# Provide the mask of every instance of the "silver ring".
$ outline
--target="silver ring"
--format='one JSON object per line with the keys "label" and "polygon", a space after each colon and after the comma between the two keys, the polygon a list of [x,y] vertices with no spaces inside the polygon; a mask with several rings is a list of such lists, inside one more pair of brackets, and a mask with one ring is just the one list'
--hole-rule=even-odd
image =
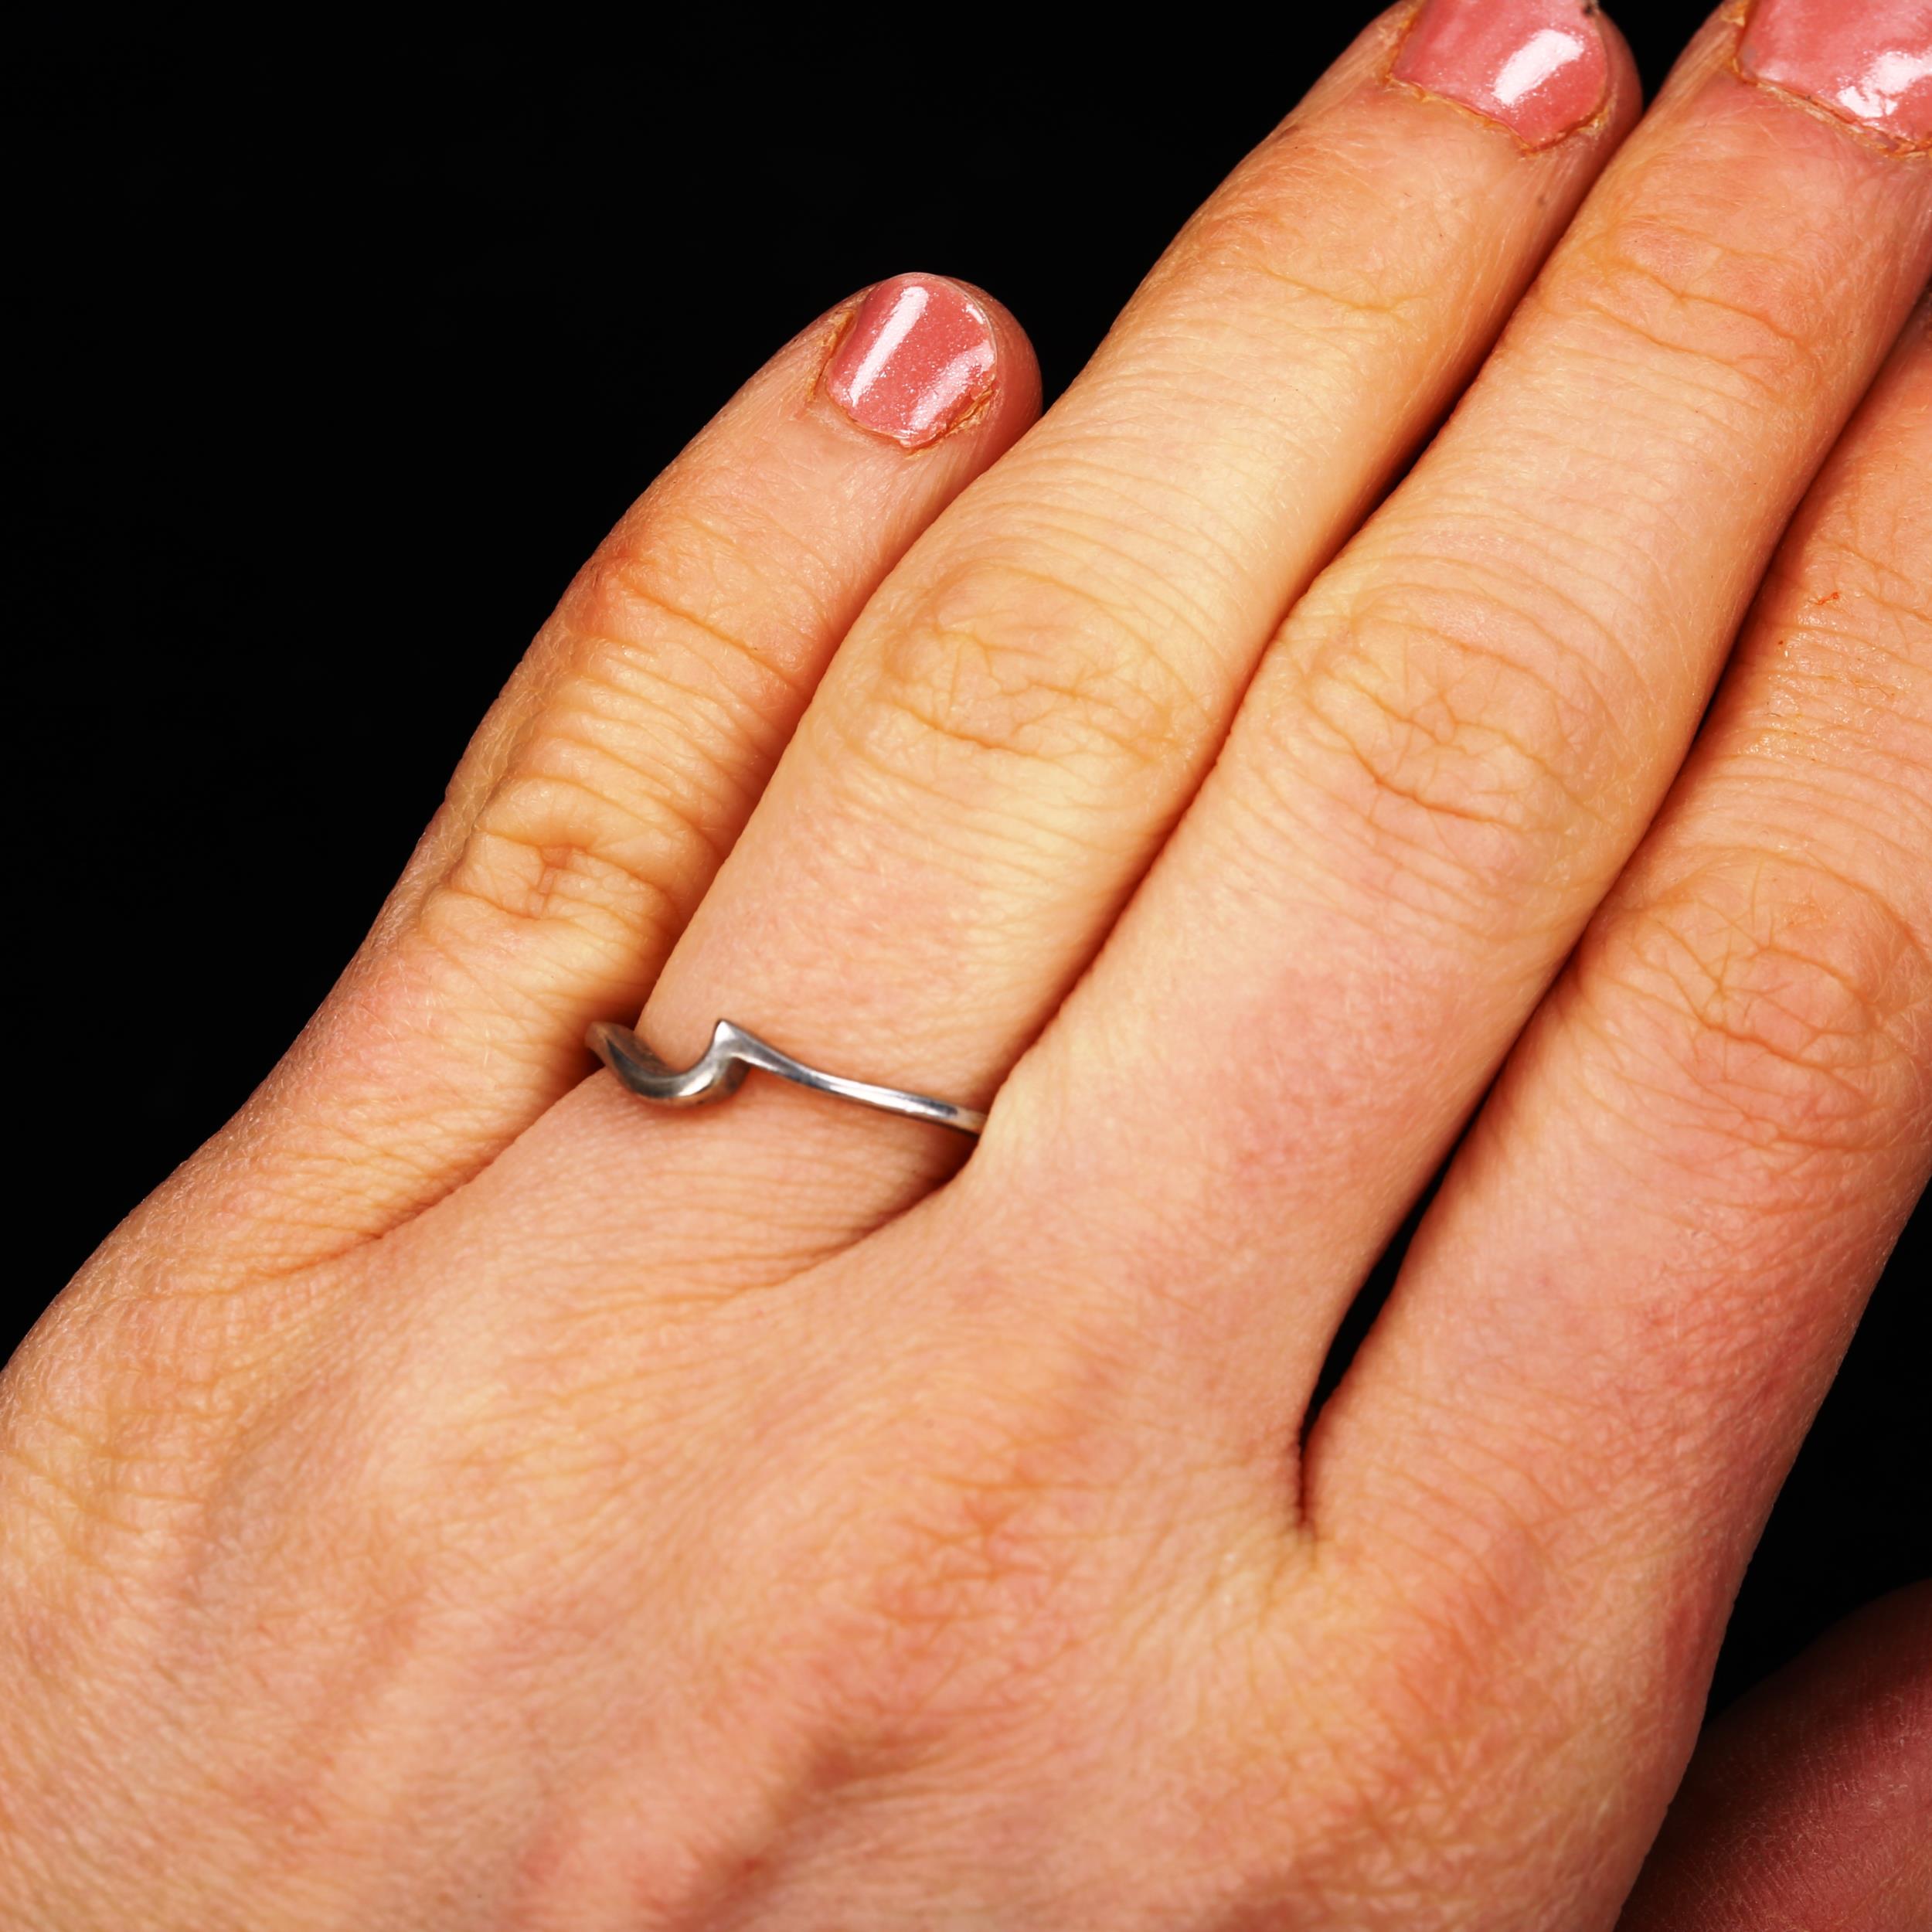
{"label": "silver ring", "polygon": [[587,1044],[631,1092],[658,1104],[675,1107],[703,1105],[726,1098],[738,1089],[750,1068],[761,1069],[811,1090],[977,1136],[985,1124],[986,1114],[920,1094],[844,1078],[807,1066],[727,1020],[718,1021],[708,1048],[696,1063],[682,1072],[669,1069],[630,1029],[605,1021],[593,1024],[586,1035]]}

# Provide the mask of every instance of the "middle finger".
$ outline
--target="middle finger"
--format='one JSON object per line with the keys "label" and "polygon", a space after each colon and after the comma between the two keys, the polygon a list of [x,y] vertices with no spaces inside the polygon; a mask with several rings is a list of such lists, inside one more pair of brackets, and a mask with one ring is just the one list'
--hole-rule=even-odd
{"label": "middle finger", "polygon": [[[1830,92],[1845,47],[1761,82],[1763,56],[1838,18],[1868,32],[1872,70],[1900,9],[1761,0],[1742,39],[1734,9],[1716,18],[1590,200],[1447,431],[1294,613],[1254,681],[1219,764],[1099,963],[1003,1100],[1009,1119],[1048,1111],[1073,1126],[1053,1148],[1011,1133],[968,1174],[968,1189],[1080,1199],[1097,1280],[1146,1279],[1182,1311],[1193,1346],[1250,1369],[1278,1409],[1311,1388],[1345,1301],[1458,1129],[1658,805],[1784,522],[1899,330],[1932,264],[1932,172],[1922,104],[1894,114],[1876,90]],[[1932,49],[1924,12],[1894,66],[1923,73]]]}

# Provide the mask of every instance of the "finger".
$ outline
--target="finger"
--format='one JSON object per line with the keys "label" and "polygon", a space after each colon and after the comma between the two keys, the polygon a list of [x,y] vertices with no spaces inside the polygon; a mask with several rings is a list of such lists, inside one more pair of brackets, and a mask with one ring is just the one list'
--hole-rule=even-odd
{"label": "finger", "polygon": [[[1406,13],[1381,19],[1181,235],[1083,375],[1032,436],[917,547],[849,638],[757,815],[654,992],[642,1032],[665,1061],[689,1065],[726,1017],[813,1066],[978,1105],[1062,995],[1210,759],[1251,662],[1281,611],[1454,393],[1628,117],[1631,80],[1580,0],[1441,0],[1404,43]],[[845,1226],[867,1226],[957,1154],[947,1138],[754,1080],[728,1108],[675,1122],[676,1158],[754,1176],[809,1165],[827,1174]],[[1498,71],[1532,41],[1546,86],[1496,89]],[[1505,35],[1467,43],[1443,27],[1480,16]],[[1493,109],[1493,119],[1437,97],[1458,92]],[[625,1131],[668,1133],[631,1108]]]}
{"label": "finger", "polygon": [[1600,1618],[1588,1679],[1657,1699],[1660,1730],[1694,1706],[1748,1552],[1869,1290],[1932,1168],[1932,310],[1923,308],[1791,529],[1698,750],[1658,823],[1527,1034],[1417,1236],[1390,1301],[1310,1438],[1308,1510],[1344,1543],[1380,1533],[1441,1593],[1479,1568],[1539,1579],[1516,1610],[1526,1655],[1570,1656],[1578,1618]]}
{"label": "finger", "polygon": [[1451,1141],[1655,809],[1782,525],[1883,358],[1932,260],[1932,175],[1926,161],[1737,77],[1735,25],[1721,16],[1706,32],[1579,216],[1453,420],[1396,494],[1299,606],[1257,675],[1219,763],[1092,973],[1002,1097],[1015,1131],[974,1162],[975,1189],[1090,1205],[1081,1226],[1100,1231],[1096,1294],[1140,1283],[1149,1320],[1181,1323],[1185,1342],[1243,1378],[1257,1413],[1300,1412],[1349,1297]]}
{"label": "finger", "polygon": [[1026,339],[1006,313],[975,290],[931,276],[887,282],[808,328],[767,366],[637,503],[581,572],[474,738],[432,824],[367,942],[328,1002],[251,1107],[148,1211],[165,1212],[183,1186],[209,1195],[226,1223],[289,1262],[383,1230],[457,1185],[583,1076],[587,1023],[634,1014],[683,923],[747,816],[831,652],[879,580],[936,512],[1019,435],[1037,410],[1038,379]]}
{"label": "finger", "polygon": [[1830,1927],[1836,1932],[1923,1932],[1932,1915],[1932,1584],[1920,1584],[1865,1607],[1723,1716],[1702,1740],[1619,1926],[1619,1932],[1757,1932],[1770,1925]]}

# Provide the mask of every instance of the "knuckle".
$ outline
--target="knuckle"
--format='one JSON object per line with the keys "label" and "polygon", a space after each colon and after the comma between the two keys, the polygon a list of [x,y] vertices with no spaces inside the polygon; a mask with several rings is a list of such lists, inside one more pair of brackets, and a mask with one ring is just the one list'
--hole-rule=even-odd
{"label": "knuckle", "polygon": [[1219,191],[1195,213],[1147,283],[1149,292],[1176,284],[1199,315],[1211,317],[1254,302],[1313,325],[1318,333],[1362,325],[1383,329],[1415,301],[1433,305],[1471,280],[1470,253],[1454,223],[1406,219],[1420,204],[1399,207],[1400,219],[1389,219],[1391,191],[1402,198],[1383,141],[1329,138],[1298,112],[1276,127],[1241,162]]}
{"label": "knuckle", "polygon": [[1814,862],[1778,852],[1729,853],[1611,917],[1599,942],[1590,984],[1594,1023],[1610,1042],[1621,1081],[1641,1095],[1646,1132],[1668,1136],[1674,1158],[1706,1172],[1750,1155],[1757,1188],[1765,1166],[1801,1178],[1844,1154],[1876,1151],[1923,1132],[1932,1100],[1932,964],[1923,930],[1879,890]]}
{"label": "knuckle", "polygon": [[1356,849],[1400,898],[1480,920],[1505,907],[1519,917],[1528,886],[1548,879],[1566,846],[1592,819],[1618,765],[1623,734],[1583,650],[1546,620],[1479,591],[1400,591],[1384,588],[1323,623],[1319,642],[1297,653],[1290,700],[1270,707],[1270,767],[1301,777],[1312,766],[1322,794],[1346,809]]}
{"label": "knuckle", "polygon": [[[444,923],[461,926],[472,911],[525,927],[570,927],[604,943],[615,959],[626,937],[665,917],[662,896],[652,883],[605,856],[596,842],[578,834],[478,828],[470,838],[453,872],[424,906],[423,918],[431,929]],[[554,807],[557,787],[540,787],[546,805]],[[512,795],[506,808],[512,815],[527,808]]]}
{"label": "knuckle", "polygon": [[668,882],[679,868],[666,862],[665,842],[701,848],[706,842],[694,825],[670,811],[643,813],[587,780],[523,771],[505,778],[488,804],[447,877],[425,903],[422,917],[432,927],[447,920],[461,923],[473,909],[520,927],[567,925],[621,953],[634,947],[639,934],[675,922],[683,908]]}
{"label": "knuckle", "polygon": [[654,678],[694,697],[725,690],[769,704],[801,696],[801,643],[823,626],[833,600],[833,566],[803,553],[795,539],[745,512],[706,517],[688,504],[675,515],[641,519],[634,529],[628,523],[583,566],[565,598],[562,614],[578,647],[596,650],[630,682]]}
{"label": "knuckle", "polygon": [[528,723],[431,905],[444,912],[464,903],[479,904],[520,922],[565,920],[633,946],[638,933],[682,917],[696,883],[714,872],[744,801],[735,795],[730,760],[709,756],[706,740],[733,730],[729,709],[688,689],[668,689],[658,668],[641,668],[634,648],[611,638],[580,639],[573,665]]}
{"label": "knuckle", "polygon": [[870,678],[839,719],[849,750],[868,763],[948,791],[975,792],[986,779],[988,765],[1009,760],[1052,767],[1078,786],[1131,767],[1158,765],[1199,740],[1208,725],[1208,703],[1192,690],[1143,612],[1061,576],[1003,560],[975,560],[934,584],[888,633],[870,662]]}
{"label": "knuckle", "polygon": [[1356,192],[1334,178],[1335,155],[1283,140],[1264,150],[1250,170],[1195,217],[1167,272],[1185,283],[1191,306],[1208,317],[1239,311],[1261,294],[1277,329],[1284,308],[1300,324],[1323,332],[1396,325],[1406,309],[1429,291],[1434,261],[1366,229],[1361,218],[1374,196],[1366,185]]}
{"label": "knuckle", "polygon": [[1706,409],[1728,403],[1740,412],[1760,407],[1767,393],[1784,396],[1794,383],[1821,380],[1829,352],[1816,318],[1832,311],[1828,283],[1838,253],[1794,226],[1783,248],[1755,236],[1749,248],[1727,242],[1709,208],[1628,215],[1576,250],[1562,275],[1551,279],[1537,299],[1565,320],[1585,318],[1608,329],[1614,349],[1664,359],[1672,375],[1696,389]]}

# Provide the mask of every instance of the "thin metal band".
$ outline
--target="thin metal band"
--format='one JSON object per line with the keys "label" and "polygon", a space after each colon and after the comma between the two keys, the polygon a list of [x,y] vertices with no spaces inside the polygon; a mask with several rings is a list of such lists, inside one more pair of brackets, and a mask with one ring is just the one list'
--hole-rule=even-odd
{"label": "thin metal band", "polygon": [[675,1107],[697,1106],[723,1100],[736,1091],[751,1068],[764,1070],[808,1089],[977,1136],[985,1123],[985,1113],[913,1092],[851,1080],[808,1067],[727,1020],[719,1020],[705,1054],[682,1073],[668,1068],[631,1029],[606,1021],[593,1024],[587,1033],[587,1044],[633,1093],[658,1104]]}

